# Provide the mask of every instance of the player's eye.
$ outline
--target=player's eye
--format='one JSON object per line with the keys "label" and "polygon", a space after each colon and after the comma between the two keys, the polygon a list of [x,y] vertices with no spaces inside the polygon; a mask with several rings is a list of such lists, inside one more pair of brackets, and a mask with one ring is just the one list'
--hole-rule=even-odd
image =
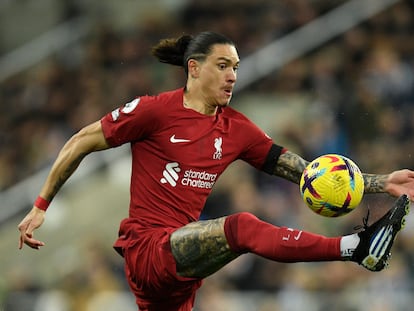
{"label": "player's eye", "polygon": [[220,63],[218,66],[220,70],[223,70],[227,68],[227,65],[224,63]]}

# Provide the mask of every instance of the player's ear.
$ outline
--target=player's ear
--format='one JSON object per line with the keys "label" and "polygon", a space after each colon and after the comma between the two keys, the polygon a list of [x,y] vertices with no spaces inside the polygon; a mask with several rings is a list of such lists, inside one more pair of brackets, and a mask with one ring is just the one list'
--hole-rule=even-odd
{"label": "player's ear", "polygon": [[197,78],[199,77],[199,73],[200,69],[199,66],[200,65],[198,61],[194,59],[189,59],[188,62],[188,72],[191,78]]}

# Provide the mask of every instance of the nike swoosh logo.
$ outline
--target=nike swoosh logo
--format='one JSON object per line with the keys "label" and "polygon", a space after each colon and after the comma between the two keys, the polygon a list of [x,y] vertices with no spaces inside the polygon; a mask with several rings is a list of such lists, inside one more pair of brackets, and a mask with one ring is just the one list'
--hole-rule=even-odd
{"label": "nike swoosh logo", "polygon": [[175,135],[172,135],[170,138],[170,142],[173,143],[180,143],[189,142],[192,140],[177,138],[176,139]]}

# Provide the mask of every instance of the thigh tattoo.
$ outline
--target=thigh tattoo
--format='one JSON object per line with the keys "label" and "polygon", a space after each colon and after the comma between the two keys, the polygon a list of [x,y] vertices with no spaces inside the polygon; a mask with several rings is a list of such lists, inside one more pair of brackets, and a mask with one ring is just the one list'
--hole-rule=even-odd
{"label": "thigh tattoo", "polygon": [[170,241],[172,252],[175,258],[177,267],[177,273],[182,276],[189,277],[205,277],[212,274],[231,261],[239,256],[231,250],[227,242],[224,231],[224,225],[225,217],[217,219],[193,222],[175,231],[171,236]]}

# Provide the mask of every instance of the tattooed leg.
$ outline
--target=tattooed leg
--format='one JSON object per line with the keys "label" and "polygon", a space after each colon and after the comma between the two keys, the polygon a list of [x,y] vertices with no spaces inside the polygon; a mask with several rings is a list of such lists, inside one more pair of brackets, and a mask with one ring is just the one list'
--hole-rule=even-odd
{"label": "tattooed leg", "polygon": [[189,277],[206,277],[214,273],[240,255],[233,252],[230,248],[225,237],[224,228],[225,217],[216,219],[191,223],[179,229],[172,234],[170,240],[171,248],[177,264],[177,273],[182,276]]}

